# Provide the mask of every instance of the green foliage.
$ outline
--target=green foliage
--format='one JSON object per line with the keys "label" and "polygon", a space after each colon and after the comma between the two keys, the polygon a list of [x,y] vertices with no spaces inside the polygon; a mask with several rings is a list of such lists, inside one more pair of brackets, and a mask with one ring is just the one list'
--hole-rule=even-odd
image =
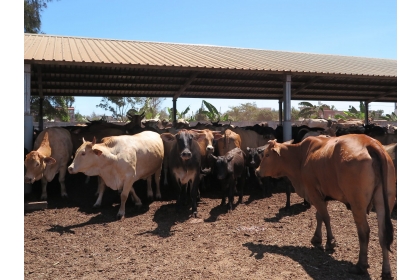
{"label": "green foliage", "polygon": [[24,0],[24,32],[27,33],[42,33],[41,30],[41,12],[45,9],[47,8],[47,3],[53,1],[51,0]]}
{"label": "green foliage", "polygon": [[159,107],[164,98],[136,97],[103,97],[100,104],[95,106],[104,109],[112,113],[112,117],[120,121],[126,122],[128,119],[127,114],[132,114],[132,115],[145,113],[145,119],[159,118]]}
{"label": "green foliage", "polygon": [[381,117],[381,119],[383,119],[389,121],[397,121],[397,115],[393,112],[390,114],[386,114],[386,115]]}
{"label": "green foliage", "polygon": [[[176,112],[176,118],[179,119],[186,119],[186,115],[190,110],[190,106],[188,106],[184,111],[180,112],[177,109]],[[169,108],[168,106],[167,110],[169,115],[169,120],[172,121],[173,121],[173,108]]]}
{"label": "green foliage", "polygon": [[243,103],[238,106],[233,106],[229,107],[230,109],[226,113],[228,120],[235,121],[275,121],[279,119],[279,110],[272,110],[264,108],[258,108],[255,102],[252,103]]}
{"label": "green foliage", "polygon": [[76,112],[75,115],[75,121],[78,122],[87,122],[87,119],[82,115],[78,112]]}
{"label": "green foliage", "polygon": [[[43,103],[43,116],[47,117],[48,120],[52,120],[57,118],[61,121],[68,122],[70,119],[67,108],[71,107],[74,102],[74,96],[45,96]],[[31,96],[30,105],[31,114],[34,116],[35,121],[39,121],[39,107],[41,98],[38,96]]]}
{"label": "green foliage", "polygon": [[327,105],[326,104],[322,104],[318,106],[313,104],[309,102],[301,102],[297,104],[299,105],[305,107],[301,109],[298,115],[300,116],[298,117],[309,118],[318,118],[319,116],[319,112],[321,111],[323,115],[324,109],[328,109],[331,108]]}

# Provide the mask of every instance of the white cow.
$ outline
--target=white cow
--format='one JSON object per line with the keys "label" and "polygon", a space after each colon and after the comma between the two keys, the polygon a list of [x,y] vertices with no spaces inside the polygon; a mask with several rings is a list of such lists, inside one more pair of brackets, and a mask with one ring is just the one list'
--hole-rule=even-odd
{"label": "white cow", "polygon": [[59,173],[59,182],[61,186],[61,197],[67,197],[65,185],[65,177],[67,169],[67,165],[71,158],[73,145],[72,144],[71,136],[68,130],[58,127],[52,127],[44,129],[37,137],[34,144],[34,150],[27,154],[24,162],[26,170],[25,177],[25,182],[29,183],[33,183],[38,180],[42,179],[42,190],[41,199],[47,199],[47,194],[46,189],[47,183],[53,180],[57,173]]}
{"label": "white cow", "polygon": [[84,141],[82,145],[77,150],[72,164],[68,167],[69,173],[73,174],[81,172],[89,176],[99,176],[102,180],[99,185],[99,195],[94,207],[101,205],[105,185],[112,189],[121,191],[121,204],[116,218],[124,218],[125,212],[125,203],[130,192],[137,207],[142,205],[140,198],[136,195],[132,184],[139,179],[147,179],[147,193],[149,199],[153,199],[152,180],[152,176],[154,176],[156,187],[156,199],[161,199],[160,188],[160,178],[164,153],[163,141],[158,133],[150,131],[145,131],[134,135],[126,135],[106,137],[102,139],[102,143],[96,143],[95,137],[92,142]]}

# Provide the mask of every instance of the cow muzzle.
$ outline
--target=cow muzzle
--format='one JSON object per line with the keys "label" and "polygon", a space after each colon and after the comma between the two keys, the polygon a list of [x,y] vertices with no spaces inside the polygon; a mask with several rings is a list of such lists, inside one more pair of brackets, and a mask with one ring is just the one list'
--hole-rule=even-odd
{"label": "cow muzzle", "polygon": [[192,153],[189,151],[183,151],[180,156],[182,156],[180,157],[184,160],[187,160],[191,158],[192,157]]}
{"label": "cow muzzle", "polygon": [[35,180],[35,177],[28,177],[26,175],[24,179],[25,183],[28,183],[33,184]]}
{"label": "cow muzzle", "polygon": [[213,153],[214,151],[214,147],[209,145],[209,146],[206,147],[207,154],[208,153]]}
{"label": "cow muzzle", "polygon": [[71,174],[75,174],[76,172],[75,173],[73,165],[70,165],[68,168],[68,172]]}

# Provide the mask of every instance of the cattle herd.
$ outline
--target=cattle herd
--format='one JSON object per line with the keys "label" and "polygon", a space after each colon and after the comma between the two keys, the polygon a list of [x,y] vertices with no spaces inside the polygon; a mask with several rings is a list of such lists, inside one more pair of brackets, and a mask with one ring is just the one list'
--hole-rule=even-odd
{"label": "cattle herd", "polygon": [[130,121],[124,125],[113,124],[105,121],[92,121],[83,126],[50,127],[37,134],[31,152],[25,150],[25,182],[30,183],[41,180],[42,189],[41,200],[47,199],[47,185],[58,172],[62,198],[67,196],[65,181],[66,174],[83,173],[88,176],[98,176],[98,197],[93,207],[100,207],[106,186],[119,191],[121,202],[116,218],[124,219],[126,200],[130,195],[136,206],[143,205],[132,185],[141,178],[147,181],[147,196],[150,201],[161,199],[160,179],[177,193],[176,202],[177,209],[190,204],[194,218],[198,215],[197,202],[200,198],[200,190],[214,184],[219,184],[222,190],[221,205],[226,205],[226,211],[233,211],[234,194],[239,195],[238,203],[242,203],[244,181],[249,177],[255,177],[265,197],[270,196],[271,186],[280,180],[288,182],[286,209],[290,207],[290,192],[294,189],[308,207],[315,206],[317,226],[311,242],[315,247],[322,247],[322,224],[325,225],[327,236],[325,250],[332,250],[336,244],[331,228],[327,205],[328,200],[340,200],[352,211],[359,238],[359,259],[352,272],[366,275],[368,266],[367,255],[370,229],[365,215],[374,207],[377,214],[379,240],[383,253],[382,278],[392,278],[388,254],[393,240],[393,227],[390,216],[396,202],[396,133],[390,133],[389,129],[375,125],[347,125],[323,120],[327,127],[315,127],[311,125],[292,126],[292,140],[284,142],[282,125],[274,129],[263,124],[245,127],[234,127],[230,125],[208,124],[198,124],[194,126],[179,122],[174,127],[157,120],[143,120],[144,115],[129,115]]}

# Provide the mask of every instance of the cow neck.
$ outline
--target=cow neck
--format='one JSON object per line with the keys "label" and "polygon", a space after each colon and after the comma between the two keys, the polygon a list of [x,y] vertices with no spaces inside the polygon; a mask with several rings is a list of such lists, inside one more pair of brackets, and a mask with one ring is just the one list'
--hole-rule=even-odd
{"label": "cow neck", "polygon": [[283,158],[286,164],[284,165],[285,167],[284,172],[288,178],[292,181],[293,180],[299,179],[301,177],[299,176],[295,179],[297,173],[298,175],[299,173],[301,163],[300,156],[300,144],[282,144],[282,147],[280,151],[280,154]]}
{"label": "cow neck", "polygon": [[51,148],[48,135],[48,132],[46,132],[42,141],[39,148],[38,147],[37,152],[41,154],[46,157],[50,157],[51,155]]}

